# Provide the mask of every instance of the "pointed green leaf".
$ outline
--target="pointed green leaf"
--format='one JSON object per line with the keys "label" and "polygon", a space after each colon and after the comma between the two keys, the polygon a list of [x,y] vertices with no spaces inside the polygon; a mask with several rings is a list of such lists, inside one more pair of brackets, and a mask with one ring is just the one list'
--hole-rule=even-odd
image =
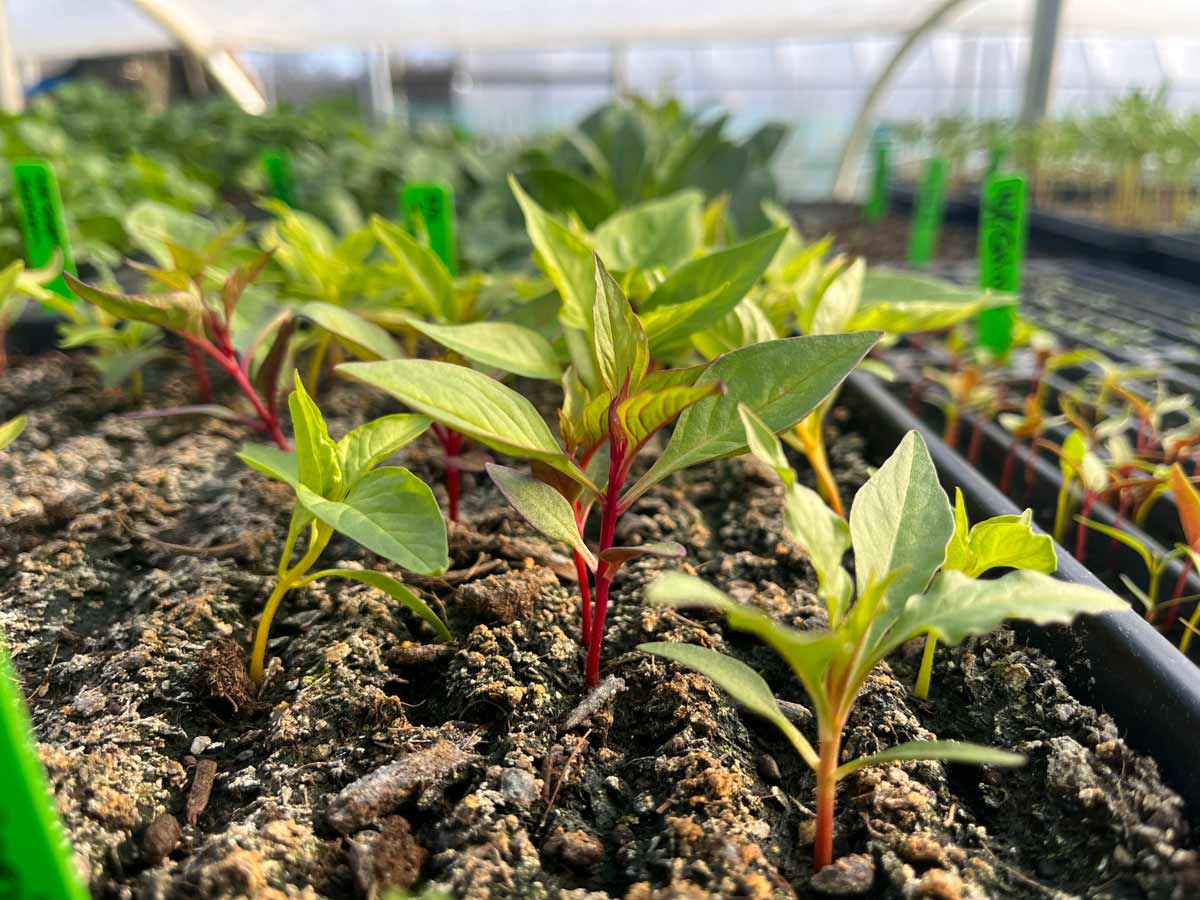
{"label": "pointed green leaf", "polygon": [[394,261],[407,291],[415,306],[427,316],[453,322],[457,320],[457,310],[453,278],[442,261],[432,250],[416,241],[400,224],[376,216],[371,219],[371,229],[381,245]]}
{"label": "pointed green leaf", "polygon": [[421,435],[429,428],[431,420],[424,416],[409,414],[392,414],[370,421],[347,433],[337,444],[337,453],[345,485],[351,486],[367,473],[400,449]]}
{"label": "pointed green leaf", "polygon": [[236,455],[245,464],[275,480],[288,484],[294,488],[299,482],[299,473],[296,453],[282,450],[275,445],[259,444],[244,444]]}
{"label": "pointed green leaf", "polygon": [[359,480],[351,489],[342,502],[326,499],[313,492],[302,483],[297,486],[297,495],[302,505],[318,519],[378,555],[408,570],[427,575],[442,574],[449,566],[445,524],[433,493],[426,484],[406,469],[395,467],[384,467],[371,472]]}
{"label": "pointed green leaf", "polygon": [[412,611],[434,628],[440,639],[447,641],[452,640],[452,635],[447,627],[426,603],[404,584],[391,576],[372,570],[336,569],[327,569],[310,574],[297,583],[298,587],[324,578],[337,577],[350,579],[370,586],[385,593]]}
{"label": "pointed green leaf", "polygon": [[336,445],[329,435],[328,429],[320,410],[304,388],[298,372],[294,372],[295,389],[288,399],[295,436],[295,448],[299,483],[323,498],[337,499],[345,486],[342,476]]}
{"label": "pointed green leaf", "polygon": [[689,386],[680,385],[652,391],[644,390],[620,403],[616,412],[633,447],[639,446],[660,429],[673,421],[687,409],[705,398],[722,394],[727,390],[723,382]]}
{"label": "pointed green leaf", "polygon": [[594,255],[595,273],[595,299],[593,309],[593,348],[598,373],[611,394],[616,394],[627,383],[630,393],[636,390],[649,365],[649,349],[646,334],[623,291],[609,273],[598,255]]}
{"label": "pointed green leaf", "polygon": [[551,344],[543,336],[528,328],[507,322],[475,322],[453,325],[436,324],[411,317],[406,320],[406,324],[451,351],[479,365],[526,377],[547,380],[558,380],[562,373],[562,368]]}
{"label": "pointed green leaf", "polygon": [[699,331],[708,328],[725,314],[723,310],[727,300],[727,282],[715,286],[707,293],[690,300],[639,313],[648,337],[652,353],[656,355],[683,349],[690,338]]}
{"label": "pointed green leaf", "polygon": [[1081,522],[1087,527],[1123,544],[1136,552],[1144,562],[1148,570],[1154,570],[1154,558],[1152,552],[1139,541],[1124,531],[1093,520],[1077,516],[1076,521]]}
{"label": "pointed green leaf", "polygon": [[539,262],[562,298],[560,317],[563,324],[572,328],[590,331],[592,310],[595,296],[595,280],[593,252],[584,239],[572,232],[538,205],[522,188],[514,176],[509,176],[509,185],[521,208],[525,217],[527,231],[539,258]]}
{"label": "pointed green leaf", "polygon": [[710,679],[740,706],[772,723],[786,735],[809,765],[815,769],[818,763],[818,756],[808,742],[782,712],[766,681],[750,667],[736,659],[713,650],[689,644],[665,642],[638,644],[638,650],[673,661]]}
{"label": "pointed green leaf", "polygon": [[914,741],[901,744],[875,754],[855,759],[839,767],[836,771],[835,777],[840,780],[850,773],[866,766],[909,760],[938,760],[984,766],[1014,767],[1024,765],[1027,759],[1024,755],[996,748],[965,742],[947,740],[943,741]]}
{"label": "pointed green leaf", "polygon": [[1019,570],[993,580],[972,579],[956,571],[945,571],[936,576],[928,592],[909,597],[889,630],[883,655],[908,640],[921,634],[930,634],[946,645],[956,645],[968,636],[990,633],[1006,620],[1020,619],[1039,624],[1068,624],[1078,615],[1127,610],[1127,603],[1108,591],[1061,581],[1040,572]]}
{"label": "pointed green leaf", "polygon": [[852,334],[787,338],[734,351],[713,361],[695,382],[696,387],[724,382],[729,389],[726,395],[710,397],[688,408],[680,417],[664,453],[628,493],[626,504],[672,473],[694,465],[746,451],[745,430],[737,408],[743,402],[763,420],[771,431],[778,433],[804,418],[843,380],[879,338],[877,331]]}
{"label": "pointed green leaf", "polygon": [[317,301],[301,304],[296,311],[297,316],[307,319],[323,330],[331,334],[357,357],[366,360],[402,358],[404,354],[398,344],[384,328],[359,316],[347,308]]}
{"label": "pointed green leaf", "polygon": [[593,237],[596,249],[610,267],[620,271],[660,267],[671,269],[689,259],[701,245],[703,238],[703,194],[696,190],[686,190],[669,196],[629,207],[612,215],[595,232]]}
{"label": "pointed green leaf", "polygon": [[878,580],[899,571],[885,596],[890,601],[902,601],[911,595],[923,592],[946,558],[946,549],[954,530],[953,514],[924,441],[916,431],[910,431],[889,458],[855,496],[849,518],[858,592],[862,594],[872,578]]}
{"label": "pointed green leaf", "polygon": [[839,273],[828,285],[822,294],[806,333],[815,334],[831,334],[840,333],[850,330],[850,323],[859,307],[866,270],[865,260],[859,258]]}
{"label": "pointed green leaf", "polygon": [[551,539],[568,545],[581,554],[594,572],[596,566],[596,558],[580,534],[571,505],[555,488],[511,468],[488,462],[486,469],[489,475],[513,507],[537,530]]}
{"label": "pointed green leaf", "polygon": [[754,344],[777,339],[781,336],[766,314],[752,297],[747,297],[721,320],[703,331],[691,335],[691,343],[704,358],[712,359],[723,353]]}
{"label": "pointed green leaf", "polygon": [[387,393],[413,409],[495,450],[514,456],[540,460],[563,472],[597,493],[596,488],[562,450],[536,408],[523,396],[482,373],[451,363],[429,360],[408,359],[379,362],[342,364],[336,368],[339,374]]}
{"label": "pointed green leaf", "polygon": [[200,297],[194,291],[179,291],[144,295],[109,292],[87,285],[68,272],[64,272],[63,276],[74,293],[117,319],[146,322],[180,334],[198,337],[203,335],[202,319],[204,310]]}

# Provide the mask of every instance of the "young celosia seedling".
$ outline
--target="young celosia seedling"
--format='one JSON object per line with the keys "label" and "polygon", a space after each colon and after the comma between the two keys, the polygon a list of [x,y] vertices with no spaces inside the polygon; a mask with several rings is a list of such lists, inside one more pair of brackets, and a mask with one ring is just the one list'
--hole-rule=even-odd
{"label": "young celosia seedling", "polygon": [[[294,454],[269,445],[244,445],[238,456],[249,466],[294,488],[296,501],[278,568],[276,584],[257,627],[249,674],[256,683],[262,682],[270,625],[281,600],[291,590],[331,576],[356,580],[386,593],[421,617],[445,640],[451,635],[439,617],[412,591],[395,578],[374,570],[332,569],[310,572],[336,531],[401,567],[425,575],[439,575],[449,567],[445,524],[430,488],[405,468],[378,465],[428,429],[430,421],[422,416],[401,414],[385,416],[354,429],[337,442],[333,441],[320,411],[295,372],[295,392],[288,398],[297,445]],[[297,543],[307,529],[309,537],[304,555],[293,566],[292,559]]]}
{"label": "young celosia seedling", "polygon": [[[680,663],[712,679],[738,703],[776,725],[815,773],[817,802],[814,866],[818,870],[832,861],[836,782],[863,766],[900,760],[940,759],[985,765],[1012,766],[1024,761],[1017,753],[954,741],[913,741],[842,763],[841,735],[862,687],[874,669],[904,642],[928,635],[950,645],[997,628],[1004,620],[1018,618],[1042,624],[1070,622],[1075,616],[1124,609],[1124,602],[1108,592],[1057,581],[1036,571],[1016,571],[995,580],[979,580],[945,566],[955,521],[922,438],[912,431],[855,497],[848,524],[824,505],[819,495],[796,482],[772,428],[743,406],[741,411],[751,449],[773,467],[785,482],[785,527],[807,552],[818,577],[818,594],[828,610],[829,628],[800,631],[777,623],[761,610],[740,603],[702,580],[676,572],[662,576],[647,589],[647,600],[658,605],[707,607],[724,613],[731,628],[751,633],[771,646],[792,668],[810,699],[817,723],[817,748],[783,715],[766,682],[748,666],[719,652],[688,644],[646,643],[639,649]],[[844,552],[854,549],[855,579],[840,565]]]}
{"label": "young celosia seedling", "polygon": [[[587,389],[573,367],[564,378],[564,400],[560,413],[561,445],[530,401],[491,378],[461,366],[429,360],[402,360],[341,365],[338,373],[385,391],[413,409],[497,451],[531,460],[535,478],[504,467],[491,466],[491,475],[517,511],[545,535],[572,546],[579,564],[587,686],[597,686],[611,581],[625,562],[640,555],[681,556],[684,550],[676,544],[615,546],[616,523],[635,501],[658,482],[686,468],[746,451],[746,437],[736,410],[742,402],[780,431],[797,423],[846,377],[879,337],[877,332],[791,338],[766,342],[726,354],[706,365],[650,372],[650,344],[644,324],[598,257],[593,257],[594,299],[588,330],[578,335],[596,373],[597,389]],[[627,488],[636,459],[654,435],[675,421],[671,438],[650,469]],[[600,506],[599,544],[594,553],[582,538],[592,505]],[[595,591],[586,590],[589,571]]]}

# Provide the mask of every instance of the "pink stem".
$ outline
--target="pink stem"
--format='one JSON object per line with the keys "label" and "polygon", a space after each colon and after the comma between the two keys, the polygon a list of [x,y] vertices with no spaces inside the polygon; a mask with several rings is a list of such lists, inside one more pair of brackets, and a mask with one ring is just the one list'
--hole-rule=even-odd
{"label": "pink stem", "polygon": [[[1077,527],[1075,555],[1076,559],[1083,563],[1086,550],[1087,537],[1089,530],[1082,520]],[[1097,499],[1097,493],[1089,491],[1085,496],[1081,512],[1081,519],[1088,518]]]}

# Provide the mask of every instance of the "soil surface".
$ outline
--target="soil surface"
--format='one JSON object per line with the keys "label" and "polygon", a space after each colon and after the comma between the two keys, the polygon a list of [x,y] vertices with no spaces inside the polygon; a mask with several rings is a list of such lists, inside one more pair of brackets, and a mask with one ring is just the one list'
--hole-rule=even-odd
{"label": "soil surface", "polygon": [[[635,651],[643,640],[680,640],[723,648],[758,668],[812,736],[805,698],[780,661],[758,643],[724,632],[718,620],[641,606],[641,588],[665,563],[637,561],[619,578],[605,639],[608,695],[584,709],[577,595],[565,551],[536,537],[485,481],[468,475],[463,524],[450,530],[452,569],[443,579],[406,579],[444,614],[457,640],[441,647],[421,621],[365,586],[332,579],[291,593],[275,622],[268,682],[257,696],[245,681],[242,655],[271,582],[290,510],[291,491],[246,468],[232,455],[245,436],[230,422],[128,418],[122,398],[102,392],[78,358],[54,355],[16,362],[0,386],[0,419],[28,411],[29,429],[0,459],[0,614],[32,711],[43,761],[95,898],[341,898],[381,896],[387,885],[439,889],[454,897],[659,898],[885,897],[889,898],[1200,897],[1200,860],[1182,801],[1160,779],[1154,762],[1127,749],[1111,719],[1073,699],[1052,662],[1007,631],[938,653],[932,698],[919,702],[909,690],[921,649],[907,648],[868,680],[846,733],[846,757],[932,736],[999,744],[1029,755],[1024,769],[996,770],[917,762],[860,770],[840,785],[834,866],[812,876],[813,778],[773,728],[742,714],[708,680]],[[824,619],[806,558],[781,533],[781,488],[753,461],[730,460],[705,467],[650,491],[622,521],[625,542],[673,539],[688,546],[687,567],[797,627],[819,627]],[[321,398],[335,436],[392,407],[360,389],[332,383]],[[857,435],[834,438],[831,452],[843,490],[850,495],[868,474]],[[423,438],[396,458],[432,483],[439,475],[432,438]],[[325,562],[398,572],[348,541],[333,541]],[[155,405],[187,402],[187,379],[170,373],[151,390]]]}

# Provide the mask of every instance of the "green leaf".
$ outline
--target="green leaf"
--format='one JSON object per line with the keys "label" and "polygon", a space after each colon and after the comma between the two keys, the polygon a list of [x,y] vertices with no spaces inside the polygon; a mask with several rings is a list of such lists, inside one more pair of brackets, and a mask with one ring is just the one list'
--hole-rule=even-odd
{"label": "green leaf", "polygon": [[296,453],[282,450],[275,445],[259,444],[244,444],[236,456],[247,465],[272,479],[283,482],[295,488],[299,483],[299,473]]}
{"label": "green leaf", "polygon": [[885,594],[886,601],[901,601],[911,595],[923,592],[946,558],[947,546],[954,531],[954,521],[949,502],[937,478],[937,473],[924,442],[917,432],[909,431],[891,456],[858,492],[854,499],[849,520],[854,552],[857,590],[861,596],[871,579],[881,580],[893,573],[899,573]]}
{"label": "green leaf", "polygon": [[0,427],[0,450],[7,448],[23,431],[26,426],[28,416],[20,415],[3,423]]}
{"label": "green leaf", "polygon": [[617,414],[632,446],[639,447],[656,432],[674,420],[687,409],[706,398],[722,394],[727,390],[723,382],[689,386],[680,385],[652,391],[644,390],[620,403],[617,408]]}
{"label": "green leaf", "polygon": [[693,331],[704,328],[720,320],[742,300],[764,274],[787,234],[787,230],[782,228],[766,232],[745,242],[689,262],[675,270],[651,293],[642,306],[643,313],[691,301],[712,293],[715,287],[720,286],[719,293],[704,307],[704,312],[693,319]]}
{"label": "green leaf", "polygon": [[453,325],[434,324],[410,316],[406,321],[407,325],[448,349],[475,363],[525,377],[556,381],[563,372],[552,346],[543,336],[528,328],[507,322],[475,322]]}
{"label": "green leaf", "polygon": [[691,258],[701,245],[703,238],[703,194],[695,190],[685,190],[672,195],[633,206],[617,212],[609,218],[594,232],[593,239],[597,251],[611,268],[621,271],[661,267],[670,269]]}
{"label": "green leaf", "polygon": [[354,580],[380,590],[412,611],[434,628],[440,639],[447,641],[452,640],[452,634],[442,621],[425,602],[403,583],[388,575],[372,570],[336,569],[327,569],[310,574],[297,583],[297,588],[323,578],[338,577]]}
{"label": "green leaf", "polygon": [[347,433],[337,444],[337,454],[345,485],[350,486],[393,454],[425,432],[432,422],[427,417],[410,414],[392,414],[370,421]]}
{"label": "green leaf", "polygon": [[603,183],[586,181],[568,172],[558,169],[533,169],[523,175],[534,196],[552,212],[572,211],[578,214],[586,227],[594,228],[614,213],[618,203]]}
{"label": "green leaf", "polygon": [[815,769],[819,761],[816,753],[808,742],[782,712],[766,681],[750,667],[736,659],[713,650],[694,645],[668,642],[655,642],[638,645],[636,649],[680,664],[707,677],[742,707],[772,723],[785,734],[801,754],[807,764]]}
{"label": "green leaf", "polygon": [[300,305],[295,314],[311,321],[323,330],[333,335],[357,357],[368,360],[400,358],[404,356],[400,347],[386,330],[378,325],[368,321],[346,308],[318,301],[312,301]]}
{"label": "green leaf", "polygon": [[707,293],[688,301],[641,312],[640,317],[649,339],[652,354],[658,355],[684,349],[687,342],[698,330],[710,327],[711,323],[726,313],[720,312],[713,315],[713,311],[726,303],[726,292],[728,282],[715,287]]}
{"label": "green leaf", "polygon": [[1152,552],[1139,541],[1124,531],[1090,519],[1076,516],[1076,521],[1081,522],[1087,527],[1123,544],[1136,552],[1145,564],[1148,570],[1152,571],[1154,567],[1154,558]]}
{"label": "green leaf", "polygon": [[866,766],[909,760],[940,760],[984,766],[995,766],[1012,767],[1024,765],[1027,760],[1024,755],[1000,749],[967,742],[946,740],[942,741],[914,741],[901,744],[875,754],[855,759],[841,766],[836,770],[835,777],[840,780],[851,773]]}
{"label": "green leaf", "polygon": [[479,372],[451,363],[429,360],[407,359],[369,363],[348,363],[336,367],[339,374],[387,393],[413,409],[495,450],[514,456],[540,460],[568,475],[595,492],[599,491],[559,446],[549,428],[532,403],[520,394]]}
{"label": "green leaf", "polygon": [[743,403],[757,414],[772,432],[778,433],[806,417],[848,374],[877,340],[876,331],[843,335],[795,337],[773,341],[731,352],[713,361],[695,382],[696,387],[724,382],[729,392],[697,402],[680,416],[665,451],[622,501],[626,506],[652,486],[677,471],[697,464],[742,453],[747,447],[745,429],[737,409]]}
{"label": "green leaf", "polygon": [[397,467],[384,467],[371,472],[359,480],[341,502],[320,497],[302,483],[297,486],[297,495],[302,505],[316,518],[380,556],[419,574],[434,575],[443,573],[449,566],[445,525],[439,508],[430,488],[408,470]]}
{"label": "green leaf", "polygon": [[690,336],[692,344],[706,359],[711,359],[723,353],[758,343],[778,339],[780,334],[766,314],[753,298],[747,297],[721,320],[703,331]]}
{"label": "green leaf", "polygon": [[340,499],[339,494],[346,486],[343,480],[336,445],[329,435],[328,429],[320,410],[304,388],[298,372],[294,372],[294,391],[288,398],[295,438],[295,447],[299,483],[323,498]]}
{"label": "green leaf", "polygon": [[908,640],[921,634],[930,634],[946,645],[956,645],[968,636],[990,633],[1006,620],[1020,619],[1039,624],[1068,624],[1079,614],[1097,614],[1128,609],[1127,603],[1108,591],[1060,581],[1044,573],[1020,570],[993,580],[973,579],[956,571],[942,571],[934,580],[928,592],[909,597],[889,629],[884,649],[874,655],[881,656]]}
{"label": "green leaf", "polygon": [[842,559],[850,544],[848,524],[827,506],[818,493],[796,482],[795,472],[788,463],[779,439],[752,410],[743,405],[738,408],[745,428],[750,452],[776,471],[785,484],[784,518],[786,530],[808,555],[818,578],[819,592],[827,607],[831,624],[836,625],[849,605],[852,592],[850,577],[842,565]]}
{"label": "green leaf", "polygon": [[594,255],[595,273],[595,300],[593,308],[593,347],[598,373],[611,394],[616,395],[626,383],[630,392],[635,391],[646,372],[649,364],[649,348],[646,334],[623,291],[609,273],[598,255]]}
{"label": "green leaf", "polygon": [[826,287],[813,314],[811,322],[805,333],[813,334],[834,334],[851,330],[850,323],[859,307],[866,268],[865,261],[859,258],[837,275]]}
{"label": "green leaf", "polygon": [[180,291],[141,295],[116,293],[102,290],[87,285],[68,272],[64,272],[63,276],[74,293],[82,299],[96,306],[117,319],[146,322],[180,334],[196,337],[204,336],[202,320],[204,309],[200,297],[192,291]]}
{"label": "green leaf", "polygon": [[789,665],[800,679],[814,704],[818,718],[828,713],[823,684],[824,675],[832,660],[848,649],[840,635],[826,631],[803,632],[780,625],[759,609],[738,603],[726,594],[701,579],[678,572],[671,572],[659,577],[646,588],[645,596],[648,603],[676,607],[704,607],[724,613],[731,628],[755,635],[774,649]]}
{"label": "green leaf", "polygon": [[977,577],[994,568],[1026,569],[1052,574],[1057,568],[1057,558],[1053,540],[1049,535],[1037,533],[1032,526],[1032,512],[1028,510],[1021,516],[997,516],[979,523],[964,533],[966,516],[961,489],[956,489],[955,514],[955,533],[947,548],[947,553],[943,568],[956,570],[972,577]]}
{"label": "green leaf", "polygon": [[538,205],[521,187],[515,178],[510,175],[509,185],[525,216],[526,228],[538,256],[539,262],[563,300],[560,318],[565,326],[590,332],[592,310],[595,294],[595,276],[592,250],[584,239],[572,232]]}
{"label": "green leaf", "polygon": [[406,289],[416,307],[428,316],[453,322],[458,318],[453,278],[440,258],[429,248],[419,243],[399,224],[374,216],[370,226],[376,238],[395,262]]}
{"label": "green leaf", "polygon": [[524,474],[514,469],[488,462],[486,467],[489,475],[510,503],[532,526],[552,540],[567,544],[583,556],[591,570],[596,571],[596,558],[580,534],[571,505],[554,487]]}

